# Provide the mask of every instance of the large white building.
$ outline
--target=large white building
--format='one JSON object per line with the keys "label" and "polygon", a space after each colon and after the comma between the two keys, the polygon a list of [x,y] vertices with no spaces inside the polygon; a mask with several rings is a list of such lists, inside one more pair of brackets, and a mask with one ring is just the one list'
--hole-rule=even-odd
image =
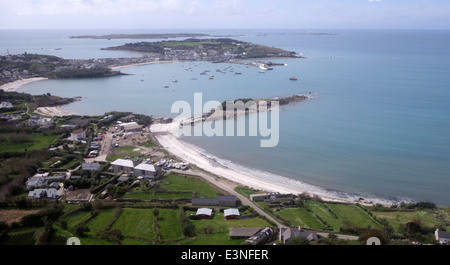
{"label": "large white building", "polygon": [[130,160],[122,159],[118,159],[111,163],[113,170],[114,173],[118,173],[121,172],[126,173],[128,174],[133,173],[134,165],[132,161]]}
{"label": "large white building", "polygon": [[154,166],[150,164],[149,164],[142,163],[135,167],[134,168],[134,174],[136,177],[141,176],[145,178],[153,178],[156,174],[156,170]]}
{"label": "large white building", "polygon": [[142,130],[142,126],[141,126],[135,122],[131,122],[127,123],[123,123],[119,125],[120,129],[124,130],[126,132],[131,132],[138,131]]}

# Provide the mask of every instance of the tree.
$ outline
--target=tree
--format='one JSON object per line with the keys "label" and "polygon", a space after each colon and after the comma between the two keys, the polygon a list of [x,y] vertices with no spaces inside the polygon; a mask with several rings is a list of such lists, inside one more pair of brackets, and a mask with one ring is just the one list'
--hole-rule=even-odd
{"label": "tree", "polygon": [[91,231],[90,230],[88,226],[84,225],[77,225],[75,228],[75,233],[78,237],[82,237],[86,235],[84,234]]}
{"label": "tree", "polygon": [[301,236],[297,237],[296,237],[289,240],[286,244],[287,245],[310,245],[310,241],[305,237]]}
{"label": "tree", "polygon": [[156,207],[153,211],[153,215],[156,217],[158,217],[159,213],[159,211]]}

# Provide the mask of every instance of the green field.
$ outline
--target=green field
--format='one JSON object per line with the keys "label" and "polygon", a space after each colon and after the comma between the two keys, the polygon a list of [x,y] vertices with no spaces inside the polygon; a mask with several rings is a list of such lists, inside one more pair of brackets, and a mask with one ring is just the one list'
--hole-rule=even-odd
{"label": "green field", "polygon": [[170,174],[160,182],[159,187],[166,189],[167,192],[163,193],[156,193],[155,188],[147,192],[143,191],[140,187],[136,188],[129,192],[124,195],[124,198],[129,198],[146,200],[155,199],[190,199],[193,197],[216,197],[220,194],[225,193],[219,189],[214,187],[205,181],[192,177],[185,176],[176,174]]}
{"label": "green field", "polygon": [[[254,218],[245,219],[229,220],[225,220],[222,213],[214,212],[212,219],[191,220],[195,227],[196,233],[195,240],[190,239],[183,242],[183,244],[190,245],[238,245],[246,241],[242,239],[237,240],[233,240],[229,239],[229,228],[241,228],[245,227],[252,228],[256,227],[260,228],[268,226],[272,226],[268,222],[263,219],[258,217]],[[205,233],[204,228],[207,228],[210,227],[212,233]],[[194,215],[197,213],[193,211],[187,211],[186,213],[188,216],[192,214]]]}
{"label": "green field", "polygon": [[360,208],[356,205],[336,204],[327,204],[337,215],[341,219],[343,223],[347,222],[356,226],[361,227],[370,227],[379,229],[383,227],[376,222],[376,221]]}
{"label": "green field", "polygon": [[[38,149],[47,148],[52,144],[58,139],[60,138],[60,135],[52,135],[46,136],[42,133],[38,133],[40,134],[31,134],[31,139],[33,140],[29,142],[17,143],[9,142],[11,141],[0,142],[0,152],[14,151],[18,151],[33,150]],[[9,134],[2,133],[0,136],[3,139],[9,139]]]}
{"label": "green field", "polygon": [[438,208],[440,209],[429,211],[431,210],[420,210],[407,212],[407,211],[380,212],[374,211],[375,215],[379,218],[384,218],[388,220],[388,221],[397,232],[400,226],[403,226],[407,223],[413,221],[420,221],[421,224],[427,227],[434,227],[445,226],[448,232],[450,228],[450,208]]}
{"label": "green field", "polygon": [[104,209],[106,210],[101,210],[97,216],[91,220],[87,224],[91,231],[87,234],[93,236],[94,236],[100,231],[104,230],[114,217],[115,215],[115,209]]}
{"label": "green field", "polygon": [[183,237],[183,235],[180,228],[179,218],[180,210],[176,209],[177,210],[167,209],[159,209],[158,222],[159,229],[162,236],[162,240],[174,239],[178,239]]}
{"label": "green field", "polygon": [[68,227],[73,227],[81,223],[87,219],[92,214],[88,211],[77,211],[67,216],[66,219]]}
{"label": "green field", "polygon": [[119,229],[122,233],[123,236],[134,236],[143,237],[151,240],[155,240],[154,221],[153,209],[139,209],[125,208],[119,217],[114,224],[111,229]]}
{"label": "green field", "polygon": [[284,208],[274,213],[289,221],[292,225],[315,229],[324,229],[328,228],[327,226],[333,230],[338,231],[345,225],[353,225],[359,227],[363,227],[382,228],[382,226],[378,223],[368,214],[356,205],[340,204],[336,204],[313,201],[305,201],[306,205],[312,212],[308,212],[305,208],[300,207],[288,208]]}
{"label": "green field", "polygon": [[291,222],[292,225],[297,226],[308,228],[318,229],[322,229],[323,225],[316,218],[303,208],[286,208],[275,213],[277,214],[283,218]]}

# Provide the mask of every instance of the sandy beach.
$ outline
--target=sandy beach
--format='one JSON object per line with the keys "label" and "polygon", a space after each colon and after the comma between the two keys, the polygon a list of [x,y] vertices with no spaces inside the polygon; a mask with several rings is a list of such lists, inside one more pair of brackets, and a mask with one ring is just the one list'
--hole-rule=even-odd
{"label": "sandy beach", "polygon": [[22,86],[26,84],[38,81],[47,80],[47,78],[37,77],[35,78],[31,78],[23,79],[8,83],[1,86],[0,85],[0,89],[4,90],[6,92],[10,92],[15,91],[21,87]]}
{"label": "sandy beach", "polygon": [[263,177],[255,172],[248,172],[226,167],[207,157],[189,146],[174,136],[172,132],[176,125],[172,124],[153,124],[150,128],[151,132],[154,133],[157,140],[167,151],[184,161],[195,165],[200,168],[212,174],[239,184],[267,192],[274,192],[300,194],[306,192],[312,195],[317,195],[325,201],[341,202],[346,203],[355,203],[355,197],[343,198],[335,196],[324,189],[287,178],[279,176],[273,179]]}
{"label": "sandy beach", "polygon": [[43,116],[52,117],[61,117],[66,116],[77,115],[77,114],[63,110],[59,107],[39,107],[34,111],[35,113]]}
{"label": "sandy beach", "polygon": [[146,65],[153,64],[166,63],[170,63],[174,61],[153,61],[151,62],[139,63],[123,65],[123,66],[110,67],[111,70],[116,70],[127,67],[136,66]]}

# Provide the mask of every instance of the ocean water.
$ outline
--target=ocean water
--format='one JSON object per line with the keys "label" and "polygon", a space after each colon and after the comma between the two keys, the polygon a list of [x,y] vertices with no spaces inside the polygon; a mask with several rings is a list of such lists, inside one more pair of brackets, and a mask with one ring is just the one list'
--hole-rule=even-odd
{"label": "ocean water", "polygon": [[[275,177],[279,175],[335,191],[394,200],[404,199],[432,201],[444,205],[450,205],[450,110],[448,103],[450,99],[450,46],[450,31],[314,30],[331,35],[308,35],[306,30],[260,30],[200,31],[205,33],[231,35],[235,38],[303,53],[308,59],[278,59],[273,61],[287,64],[261,74],[258,68],[232,64],[214,64],[203,62],[181,62],[122,68],[123,72],[131,75],[99,79],[41,81],[24,86],[21,91],[39,94],[48,92],[63,96],[82,96],[83,100],[63,108],[82,114],[101,114],[111,110],[130,111],[158,116],[175,117],[177,113],[170,113],[171,105],[178,100],[193,102],[194,93],[203,92],[203,102],[210,100],[221,101],[247,97],[258,98],[275,97],[312,92],[317,98],[286,107],[280,112],[280,142],[276,148],[260,148],[260,137],[182,137],[182,139],[226,165],[247,170],[261,170]],[[66,37],[73,35],[89,34],[93,32],[42,32],[30,34],[0,31],[0,52],[38,52],[58,55],[67,58],[89,58],[139,56],[135,54],[112,51],[99,51],[101,47],[111,46],[112,40],[73,40]],[[199,74],[205,70],[216,76],[213,81]],[[30,39],[26,44],[16,45],[26,36]],[[114,40],[114,46],[131,40]],[[293,82],[287,79],[294,75],[300,80]],[[227,74],[217,73],[216,69],[227,70]],[[115,33],[97,31],[96,34]],[[233,73],[242,71],[242,76]],[[63,48],[57,51],[53,47]]]}

